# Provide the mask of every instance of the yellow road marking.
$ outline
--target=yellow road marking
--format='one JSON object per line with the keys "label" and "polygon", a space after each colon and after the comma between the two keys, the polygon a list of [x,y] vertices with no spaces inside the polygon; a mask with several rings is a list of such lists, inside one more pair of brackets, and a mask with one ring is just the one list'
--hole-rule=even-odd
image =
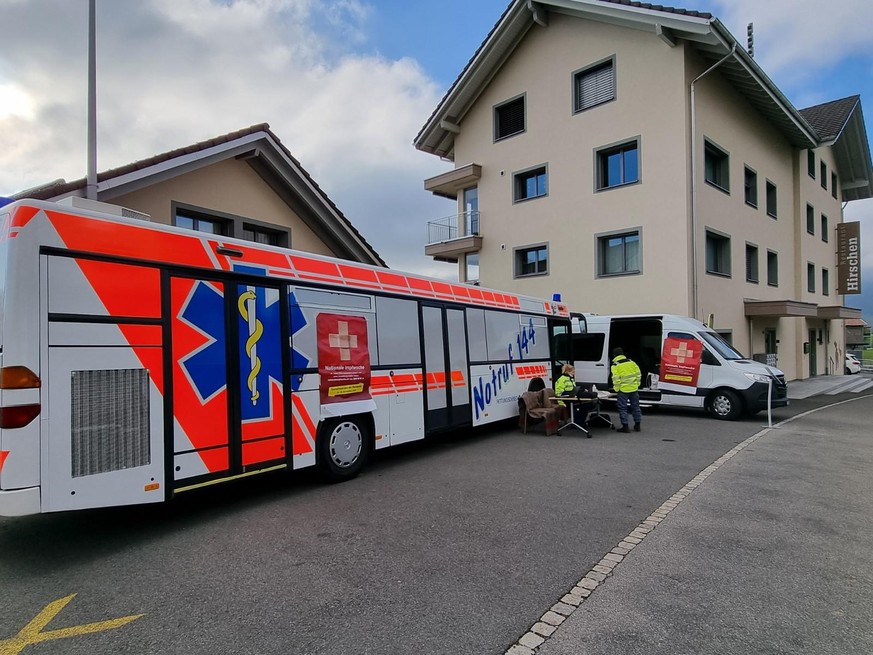
{"label": "yellow road marking", "polygon": [[43,632],[42,630],[77,594],[72,594],[49,604],[14,637],[4,640],[0,640],[0,655],[18,655],[26,646],[46,641],[71,637],[114,629],[131,622],[145,615],[144,614],[134,615],[103,621]]}

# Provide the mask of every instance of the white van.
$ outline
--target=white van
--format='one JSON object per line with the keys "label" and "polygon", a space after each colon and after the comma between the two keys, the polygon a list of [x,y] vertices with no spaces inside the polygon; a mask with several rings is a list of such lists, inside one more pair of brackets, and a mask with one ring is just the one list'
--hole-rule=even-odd
{"label": "white van", "polygon": [[626,355],[640,366],[642,377],[640,399],[642,403],[704,408],[718,419],[734,420],[744,412],[751,414],[766,409],[769,392],[772,408],[789,405],[784,374],[779,369],[745,358],[717,333],[696,319],[672,315],[643,315],[605,316],[584,314],[573,325],[580,331],[572,335],[573,355],[577,381],[611,386],[611,354],[614,348],[621,347]]}

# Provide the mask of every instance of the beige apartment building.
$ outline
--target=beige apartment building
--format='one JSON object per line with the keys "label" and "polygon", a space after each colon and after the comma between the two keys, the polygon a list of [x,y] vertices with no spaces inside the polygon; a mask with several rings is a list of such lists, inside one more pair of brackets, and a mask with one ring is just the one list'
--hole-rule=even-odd
{"label": "beige apartment building", "polygon": [[429,223],[428,256],[459,263],[459,280],[539,296],[559,294],[572,310],[602,314],[665,313],[693,316],[710,323],[746,355],[774,356],[789,380],[843,371],[844,319],[860,317],[837,285],[836,234],[844,203],[873,196],[873,169],[858,96],[797,111],[739,42],[710,14],[622,0],[517,0],[512,2],[414,140],[417,148],[454,162],[455,169],[424,181],[427,191],[458,201],[458,214]]}

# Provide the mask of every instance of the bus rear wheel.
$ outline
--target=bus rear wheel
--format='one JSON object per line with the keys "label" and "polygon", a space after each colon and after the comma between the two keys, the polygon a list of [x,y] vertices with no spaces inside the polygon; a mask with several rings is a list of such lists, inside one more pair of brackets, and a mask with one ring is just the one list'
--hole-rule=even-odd
{"label": "bus rear wheel", "polygon": [[360,472],[366,462],[369,452],[369,439],[368,430],[360,420],[352,418],[331,419],[323,427],[319,442],[320,454],[319,461],[323,472],[330,481],[337,482],[353,478]]}

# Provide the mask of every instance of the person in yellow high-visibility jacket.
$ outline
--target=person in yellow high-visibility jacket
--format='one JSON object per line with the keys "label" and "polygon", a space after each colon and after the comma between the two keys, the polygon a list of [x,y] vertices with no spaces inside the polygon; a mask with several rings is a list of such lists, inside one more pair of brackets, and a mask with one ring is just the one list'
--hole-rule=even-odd
{"label": "person in yellow high-visibility jacket", "polygon": [[[562,412],[562,419],[566,420],[568,416],[564,401],[559,398],[563,396],[571,396],[578,400],[572,403],[574,420],[579,425],[586,426],[587,416],[594,406],[593,401],[597,396],[589,384],[577,384],[575,380],[575,367],[568,363],[563,365],[561,374],[555,382],[555,390],[557,403],[565,408]],[[582,399],[587,399],[581,402],[577,401]]]}
{"label": "person in yellow high-visibility jacket", "polygon": [[613,390],[617,392],[617,403],[621,427],[619,432],[630,433],[628,421],[628,405],[630,405],[630,413],[634,420],[634,431],[640,431],[642,419],[638,391],[641,381],[641,373],[637,364],[625,356],[622,348],[615,348],[612,352],[613,357],[611,368]]}

